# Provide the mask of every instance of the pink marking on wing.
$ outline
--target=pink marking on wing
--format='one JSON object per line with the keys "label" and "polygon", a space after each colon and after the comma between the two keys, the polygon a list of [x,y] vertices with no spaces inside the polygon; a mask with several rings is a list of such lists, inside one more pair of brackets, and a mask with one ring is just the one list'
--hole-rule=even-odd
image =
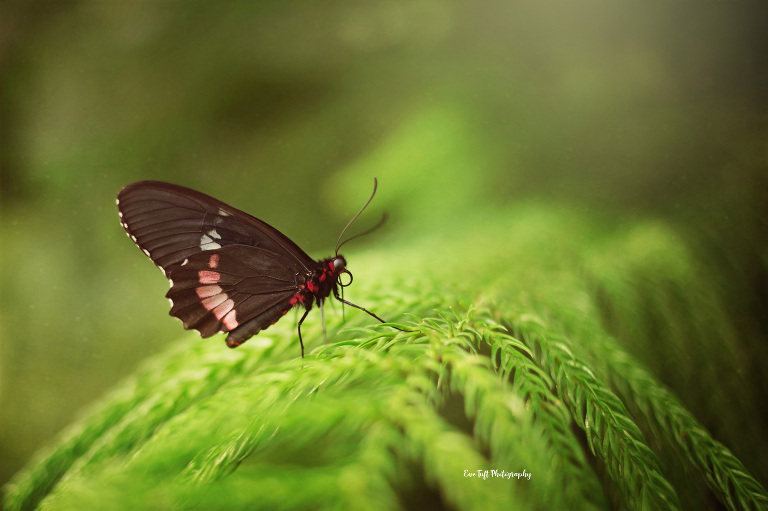
{"label": "pink marking on wing", "polygon": [[199,282],[202,284],[217,284],[220,280],[220,273],[216,272],[204,270],[198,272],[199,278]]}
{"label": "pink marking on wing", "polygon": [[[201,303],[205,309],[210,311],[225,302],[228,298],[226,294],[219,294],[214,296],[203,299]],[[218,319],[222,319],[217,316]],[[216,311],[213,312],[216,314]]]}
{"label": "pink marking on wing", "polygon": [[238,326],[239,324],[236,318],[236,311],[237,310],[233,309],[224,316],[222,320],[224,324],[228,330],[232,330]]}
{"label": "pink marking on wing", "polygon": [[217,268],[219,263],[219,254],[213,254],[209,259],[209,267],[212,268]]}
{"label": "pink marking on wing", "polygon": [[195,289],[197,294],[199,298],[204,298],[216,295],[223,293],[223,289],[216,285],[210,285],[206,286],[200,286]]}
{"label": "pink marking on wing", "polygon": [[[232,299],[227,299],[213,309],[213,312],[217,319],[221,320],[224,317],[234,309],[234,303]],[[221,295],[224,296],[226,299],[226,295]]]}

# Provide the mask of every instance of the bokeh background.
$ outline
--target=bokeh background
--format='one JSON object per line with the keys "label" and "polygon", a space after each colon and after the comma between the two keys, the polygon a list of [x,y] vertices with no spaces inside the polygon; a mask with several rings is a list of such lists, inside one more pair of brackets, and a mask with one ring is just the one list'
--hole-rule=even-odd
{"label": "bokeh background", "polygon": [[[393,241],[393,233],[452,232],[455,219],[472,215],[473,205],[493,203],[501,207],[532,200],[572,207],[618,223],[651,217],[675,226],[698,255],[743,335],[741,349],[753,356],[759,391],[768,393],[765,375],[768,293],[766,238],[768,218],[768,9],[764,3],[667,2],[659,3],[475,0],[187,2],[6,0],[0,7],[0,192],[2,211],[0,226],[0,485],[92,402],[149,356],[165,348],[155,340],[182,336],[178,323],[167,316],[166,280],[128,240],[119,225],[114,200],[121,186],[139,179],[167,180],[201,190],[272,223],[316,257],[329,255],[341,227],[369,194],[373,176],[379,176],[380,192],[360,226],[372,224],[385,209],[392,219],[382,232],[358,242],[360,246]],[[768,422],[766,409],[754,411],[756,421]],[[392,271],[406,270],[407,261],[393,261]],[[353,268],[354,247],[345,250]],[[670,357],[660,345],[657,357]]]}

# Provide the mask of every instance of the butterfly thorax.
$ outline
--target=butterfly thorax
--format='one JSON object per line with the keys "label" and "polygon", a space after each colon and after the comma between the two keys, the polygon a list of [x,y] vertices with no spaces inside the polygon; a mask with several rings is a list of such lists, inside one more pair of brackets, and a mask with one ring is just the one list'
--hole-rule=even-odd
{"label": "butterfly thorax", "polygon": [[295,306],[300,304],[309,310],[315,302],[319,306],[323,300],[329,296],[337,290],[339,276],[346,271],[346,259],[342,256],[338,255],[317,261],[316,265],[309,274],[306,275],[306,281],[300,285],[298,290],[290,300],[290,305]]}

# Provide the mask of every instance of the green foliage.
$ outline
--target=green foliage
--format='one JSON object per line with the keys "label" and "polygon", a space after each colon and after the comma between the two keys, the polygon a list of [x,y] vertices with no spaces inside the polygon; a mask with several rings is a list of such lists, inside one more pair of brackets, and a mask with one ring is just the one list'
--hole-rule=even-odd
{"label": "green foliage", "polygon": [[[704,486],[728,509],[766,509],[766,491],[727,447],[713,437],[683,402],[616,339],[630,337],[647,343],[652,323],[633,324],[633,329],[616,327],[605,314],[630,322],[627,304],[635,303],[655,285],[673,285],[706,290],[683,243],[666,228],[639,225],[630,237],[572,212],[531,205],[477,227],[461,240],[437,238],[356,258],[354,299],[410,331],[375,325],[360,311],[348,311],[345,324],[338,309],[326,315],[332,344],[309,343],[307,358],[299,359],[293,323],[287,318],[236,350],[225,350],[220,343],[185,339],[151,359],[64,434],[59,443],[15,477],[6,490],[6,509],[388,509],[432,507],[456,509],[685,509],[709,507]],[[583,247],[628,247],[642,235],[650,238],[640,245],[675,258],[639,257],[614,265],[597,263],[610,249],[596,253]],[[723,316],[698,318],[692,298],[690,316],[655,309],[657,315],[674,313],[686,331],[702,333],[701,321],[723,332],[732,328]],[[321,339],[319,321],[307,325],[305,339]],[[707,354],[678,360],[689,374],[695,374],[687,364]],[[650,283],[639,285],[630,277],[644,274]],[[720,400],[721,414],[728,414],[728,402]],[[668,302],[651,301],[651,306],[664,308]],[[407,262],[391,272],[392,261]],[[717,336],[701,341],[717,346]]]}

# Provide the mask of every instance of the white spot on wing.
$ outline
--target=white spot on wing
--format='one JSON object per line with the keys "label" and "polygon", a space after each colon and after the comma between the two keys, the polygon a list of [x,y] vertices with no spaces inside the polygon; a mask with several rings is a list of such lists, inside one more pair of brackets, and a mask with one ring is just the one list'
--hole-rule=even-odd
{"label": "white spot on wing", "polygon": [[120,198],[116,198],[115,201],[116,205],[119,205],[120,204],[119,199]]}
{"label": "white spot on wing", "polygon": [[200,247],[201,250],[212,250],[221,248],[221,245],[215,242],[207,235],[203,234],[201,238]]}
{"label": "white spot on wing", "polygon": [[230,216],[230,214],[224,210],[220,208],[219,207],[218,214],[221,216]]}
{"label": "white spot on wing", "polygon": [[136,236],[132,235],[130,235],[131,238],[134,243],[137,243],[137,239]]}
{"label": "white spot on wing", "polygon": [[182,262],[181,266],[186,266],[184,265],[188,264],[189,260],[187,259],[186,259]]}
{"label": "white spot on wing", "polygon": [[221,239],[221,235],[214,229],[212,229],[212,230],[208,232],[208,236],[212,237],[210,238]]}
{"label": "white spot on wing", "polygon": [[168,281],[169,279],[169,284],[171,288],[172,288],[174,284],[172,279],[169,278]]}
{"label": "white spot on wing", "polygon": [[144,249],[142,249],[143,252],[146,256],[151,257],[150,252],[148,250]]}

